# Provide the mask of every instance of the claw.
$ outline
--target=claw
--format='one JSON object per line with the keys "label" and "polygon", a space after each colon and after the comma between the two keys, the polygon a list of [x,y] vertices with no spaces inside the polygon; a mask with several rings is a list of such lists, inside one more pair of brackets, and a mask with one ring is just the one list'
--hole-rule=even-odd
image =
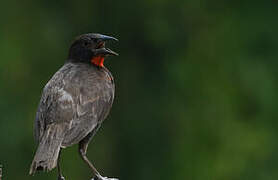
{"label": "claw", "polygon": [[90,179],[93,180],[120,180],[116,178],[112,178],[104,177],[98,174],[98,175],[95,176],[97,177]]}
{"label": "claw", "polygon": [[62,176],[58,176],[58,180],[64,180],[66,179]]}

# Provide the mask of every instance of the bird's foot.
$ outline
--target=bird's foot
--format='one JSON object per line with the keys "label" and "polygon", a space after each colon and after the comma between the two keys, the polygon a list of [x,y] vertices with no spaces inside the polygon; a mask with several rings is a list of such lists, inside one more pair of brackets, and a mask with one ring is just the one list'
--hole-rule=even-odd
{"label": "bird's foot", "polygon": [[112,178],[104,177],[98,174],[98,175],[95,176],[97,177],[90,179],[93,180],[120,180],[116,178]]}
{"label": "bird's foot", "polygon": [[62,175],[58,175],[58,180],[65,180],[65,179]]}

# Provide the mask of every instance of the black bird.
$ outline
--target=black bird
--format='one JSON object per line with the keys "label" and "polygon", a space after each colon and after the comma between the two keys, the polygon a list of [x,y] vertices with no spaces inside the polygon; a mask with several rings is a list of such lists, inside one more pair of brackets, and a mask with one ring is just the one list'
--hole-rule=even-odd
{"label": "black bird", "polygon": [[102,180],[110,178],[102,177],[100,174],[89,160],[86,155],[87,148],[90,141],[97,131],[103,121],[107,117],[113,102],[115,89],[113,77],[107,68],[103,64],[105,56],[117,56],[118,54],[105,47],[105,42],[111,40],[117,41],[117,38],[99,34],[90,33],[81,35],[75,39],[70,48],[68,57],[64,64],[53,76],[46,85],[43,90],[41,98],[36,115],[34,127],[35,138],[38,143],[38,147],[30,169],[30,174],[34,174],[38,170],[44,170],[49,171],[58,166],[58,180],[64,180],[60,169],[59,162],[62,149],[78,143],[79,145],[79,152],[82,158],[89,166],[97,178]]}

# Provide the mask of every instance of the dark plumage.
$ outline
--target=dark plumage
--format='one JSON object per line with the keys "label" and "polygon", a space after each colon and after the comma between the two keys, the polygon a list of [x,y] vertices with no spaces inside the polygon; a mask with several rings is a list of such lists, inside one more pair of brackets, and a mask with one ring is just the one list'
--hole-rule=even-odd
{"label": "dark plumage", "polygon": [[[58,163],[59,179],[64,179],[61,174],[59,166],[59,156],[61,148],[65,148],[74,144],[79,143],[79,151],[83,159],[92,169],[98,178],[102,178],[86,157],[86,151],[89,142],[100,126],[103,121],[107,116],[113,103],[115,88],[113,78],[109,70],[102,65],[104,57],[111,55],[117,55],[116,53],[106,48],[105,47],[104,41],[117,39],[111,37],[93,33],[82,35],[75,40],[72,45],[69,52],[69,56],[64,65],[57,71],[44,88],[36,116],[34,132],[35,132],[35,138],[39,145],[30,169],[30,174],[34,174],[36,170],[52,170]],[[102,63],[97,60],[101,59]]]}

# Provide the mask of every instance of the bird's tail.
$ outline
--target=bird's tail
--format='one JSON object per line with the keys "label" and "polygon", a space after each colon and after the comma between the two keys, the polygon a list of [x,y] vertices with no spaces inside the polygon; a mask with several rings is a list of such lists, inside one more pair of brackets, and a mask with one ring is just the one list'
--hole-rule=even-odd
{"label": "bird's tail", "polygon": [[49,171],[56,167],[59,154],[61,145],[64,137],[64,132],[62,127],[56,124],[56,125],[53,124],[49,126],[48,127],[40,141],[37,150],[30,168],[29,174],[32,175],[37,171],[35,170],[44,170]]}

